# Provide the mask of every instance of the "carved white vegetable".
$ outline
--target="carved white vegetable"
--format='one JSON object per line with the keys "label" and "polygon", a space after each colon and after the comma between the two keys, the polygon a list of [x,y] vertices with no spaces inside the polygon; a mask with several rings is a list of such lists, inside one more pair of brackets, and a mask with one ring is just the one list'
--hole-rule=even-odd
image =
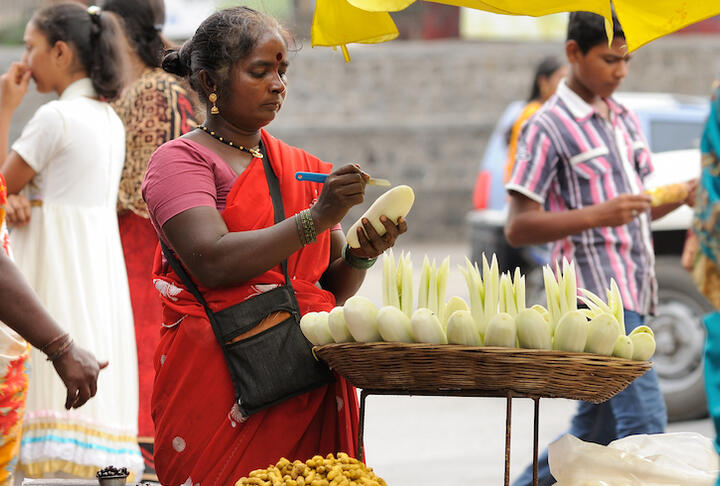
{"label": "carved white vegetable", "polygon": [[480,336],[477,331],[473,317],[469,310],[455,310],[449,317],[447,321],[447,337],[448,343],[462,345],[477,346],[482,344]]}
{"label": "carved white vegetable", "polygon": [[639,326],[630,333],[629,337],[633,344],[632,360],[646,361],[651,358],[655,351],[656,345],[653,331],[647,326]]}
{"label": "carved white vegetable", "polygon": [[583,312],[575,310],[566,313],[562,316],[555,329],[553,341],[553,349],[571,352],[583,352],[585,348],[587,340],[588,328],[587,320]]}
{"label": "carved white vegetable", "polygon": [[385,234],[386,230],[379,218],[383,215],[390,219],[394,224],[397,224],[398,218],[407,216],[414,202],[414,192],[408,185],[400,185],[389,190],[376,199],[370,207],[365,212],[349,229],[346,236],[346,240],[351,248],[356,248],[360,247],[357,232],[358,228],[363,228],[362,221],[366,217],[380,237]]}
{"label": "carved white vegetable", "polygon": [[448,344],[446,335],[438,318],[430,309],[424,308],[418,308],[413,314],[411,321],[412,332],[416,342],[432,344]]}
{"label": "carved white vegetable", "polygon": [[376,342],[381,341],[381,336],[379,335],[377,321],[377,308],[373,302],[367,298],[362,296],[353,296],[344,303],[343,312],[348,329],[356,342]]}
{"label": "carved white vegetable", "polygon": [[335,343],[353,342],[354,340],[347,327],[346,320],[345,322],[343,307],[338,306],[329,311],[328,322],[329,331]]}
{"label": "carved white vegetable", "polygon": [[411,320],[403,311],[396,307],[392,306],[384,306],[379,310],[377,315],[378,329],[380,335],[385,342],[401,342],[410,343],[415,342],[412,335]]}
{"label": "carved white vegetable", "polygon": [[489,319],[484,337],[484,345],[489,346],[516,347],[517,337],[517,331],[514,318],[508,313],[502,312],[496,314]]}
{"label": "carved white vegetable", "polygon": [[630,337],[625,335],[620,335],[617,339],[616,343],[614,347],[612,355],[616,357],[628,359],[632,359],[633,355],[633,343]]}
{"label": "carved white vegetable", "polygon": [[301,317],[300,326],[301,330],[306,338],[314,345],[317,346],[333,343],[334,339],[330,333],[328,326],[328,312],[322,311],[324,312],[309,312]]}
{"label": "carved white vegetable", "polygon": [[585,351],[591,353],[608,356],[612,355],[617,339],[621,334],[620,325],[612,314],[603,313],[592,318],[588,325],[588,333]]}
{"label": "carved white vegetable", "polygon": [[518,339],[520,347],[530,349],[537,349],[552,350],[552,329],[550,324],[544,316],[534,308],[530,308],[521,311],[515,318]]}

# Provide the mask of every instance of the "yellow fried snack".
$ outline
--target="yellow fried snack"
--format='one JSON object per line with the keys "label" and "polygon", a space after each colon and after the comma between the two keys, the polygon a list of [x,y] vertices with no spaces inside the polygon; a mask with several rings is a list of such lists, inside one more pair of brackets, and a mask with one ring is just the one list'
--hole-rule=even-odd
{"label": "yellow fried snack", "polygon": [[281,458],[276,465],[271,465],[264,469],[255,470],[249,473],[248,477],[243,477],[236,482],[235,486],[253,485],[258,486],[387,486],[386,482],[374,474],[373,470],[361,462],[345,453],[339,452],[336,458],[333,454],[329,454],[324,458],[318,455],[304,462],[297,460],[291,462],[285,458]]}
{"label": "yellow fried snack", "polygon": [[689,193],[686,183],[675,183],[666,185],[651,189],[647,189],[645,193],[651,196],[651,203],[652,207],[668,204],[681,202],[686,199]]}

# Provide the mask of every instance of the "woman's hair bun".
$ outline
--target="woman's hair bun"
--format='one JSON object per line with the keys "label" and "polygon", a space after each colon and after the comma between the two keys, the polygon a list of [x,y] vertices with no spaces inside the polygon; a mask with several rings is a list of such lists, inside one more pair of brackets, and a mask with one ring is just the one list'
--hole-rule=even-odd
{"label": "woman's hair bun", "polygon": [[181,49],[174,48],[166,51],[161,64],[163,69],[167,72],[182,77],[187,77],[189,74],[189,67],[182,57]]}

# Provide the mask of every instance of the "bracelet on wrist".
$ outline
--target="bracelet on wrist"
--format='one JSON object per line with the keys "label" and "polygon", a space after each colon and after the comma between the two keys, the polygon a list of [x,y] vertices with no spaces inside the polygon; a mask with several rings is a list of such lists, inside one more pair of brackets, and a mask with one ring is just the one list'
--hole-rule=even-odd
{"label": "bracelet on wrist", "polygon": [[42,353],[48,354],[48,350],[52,345],[69,337],[69,333],[66,332],[61,334],[57,336],[41,347],[39,348]]}
{"label": "bracelet on wrist", "polygon": [[300,241],[303,246],[313,243],[317,240],[317,234],[311,212],[309,209],[305,209],[295,215],[295,220]]}
{"label": "bracelet on wrist", "polygon": [[67,334],[67,338],[62,344],[52,355],[48,355],[46,359],[48,361],[53,362],[57,360],[66,354],[70,349],[73,344],[72,338]]}
{"label": "bracelet on wrist", "polygon": [[365,258],[356,256],[350,251],[350,247],[346,244],[342,250],[342,259],[350,266],[356,269],[361,270],[365,270],[373,266],[377,259],[378,258]]}

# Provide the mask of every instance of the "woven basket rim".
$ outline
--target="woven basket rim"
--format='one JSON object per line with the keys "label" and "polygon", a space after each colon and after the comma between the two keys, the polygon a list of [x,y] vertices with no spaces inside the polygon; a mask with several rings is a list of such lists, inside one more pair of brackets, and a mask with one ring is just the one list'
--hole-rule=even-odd
{"label": "woven basket rim", "polygon": [[652,367],[652,363],[589,353],[577,353],[561,351],[482,346],[444,345],[386,342],[364,343],[351,342],[330,344],[314,347],[315,355],[357,388],[405,394],[419,393],[440,394],[445,390],[456,393],[504,395],[508,392],[520,396],[567,398],[599,403],[612,397]]}

